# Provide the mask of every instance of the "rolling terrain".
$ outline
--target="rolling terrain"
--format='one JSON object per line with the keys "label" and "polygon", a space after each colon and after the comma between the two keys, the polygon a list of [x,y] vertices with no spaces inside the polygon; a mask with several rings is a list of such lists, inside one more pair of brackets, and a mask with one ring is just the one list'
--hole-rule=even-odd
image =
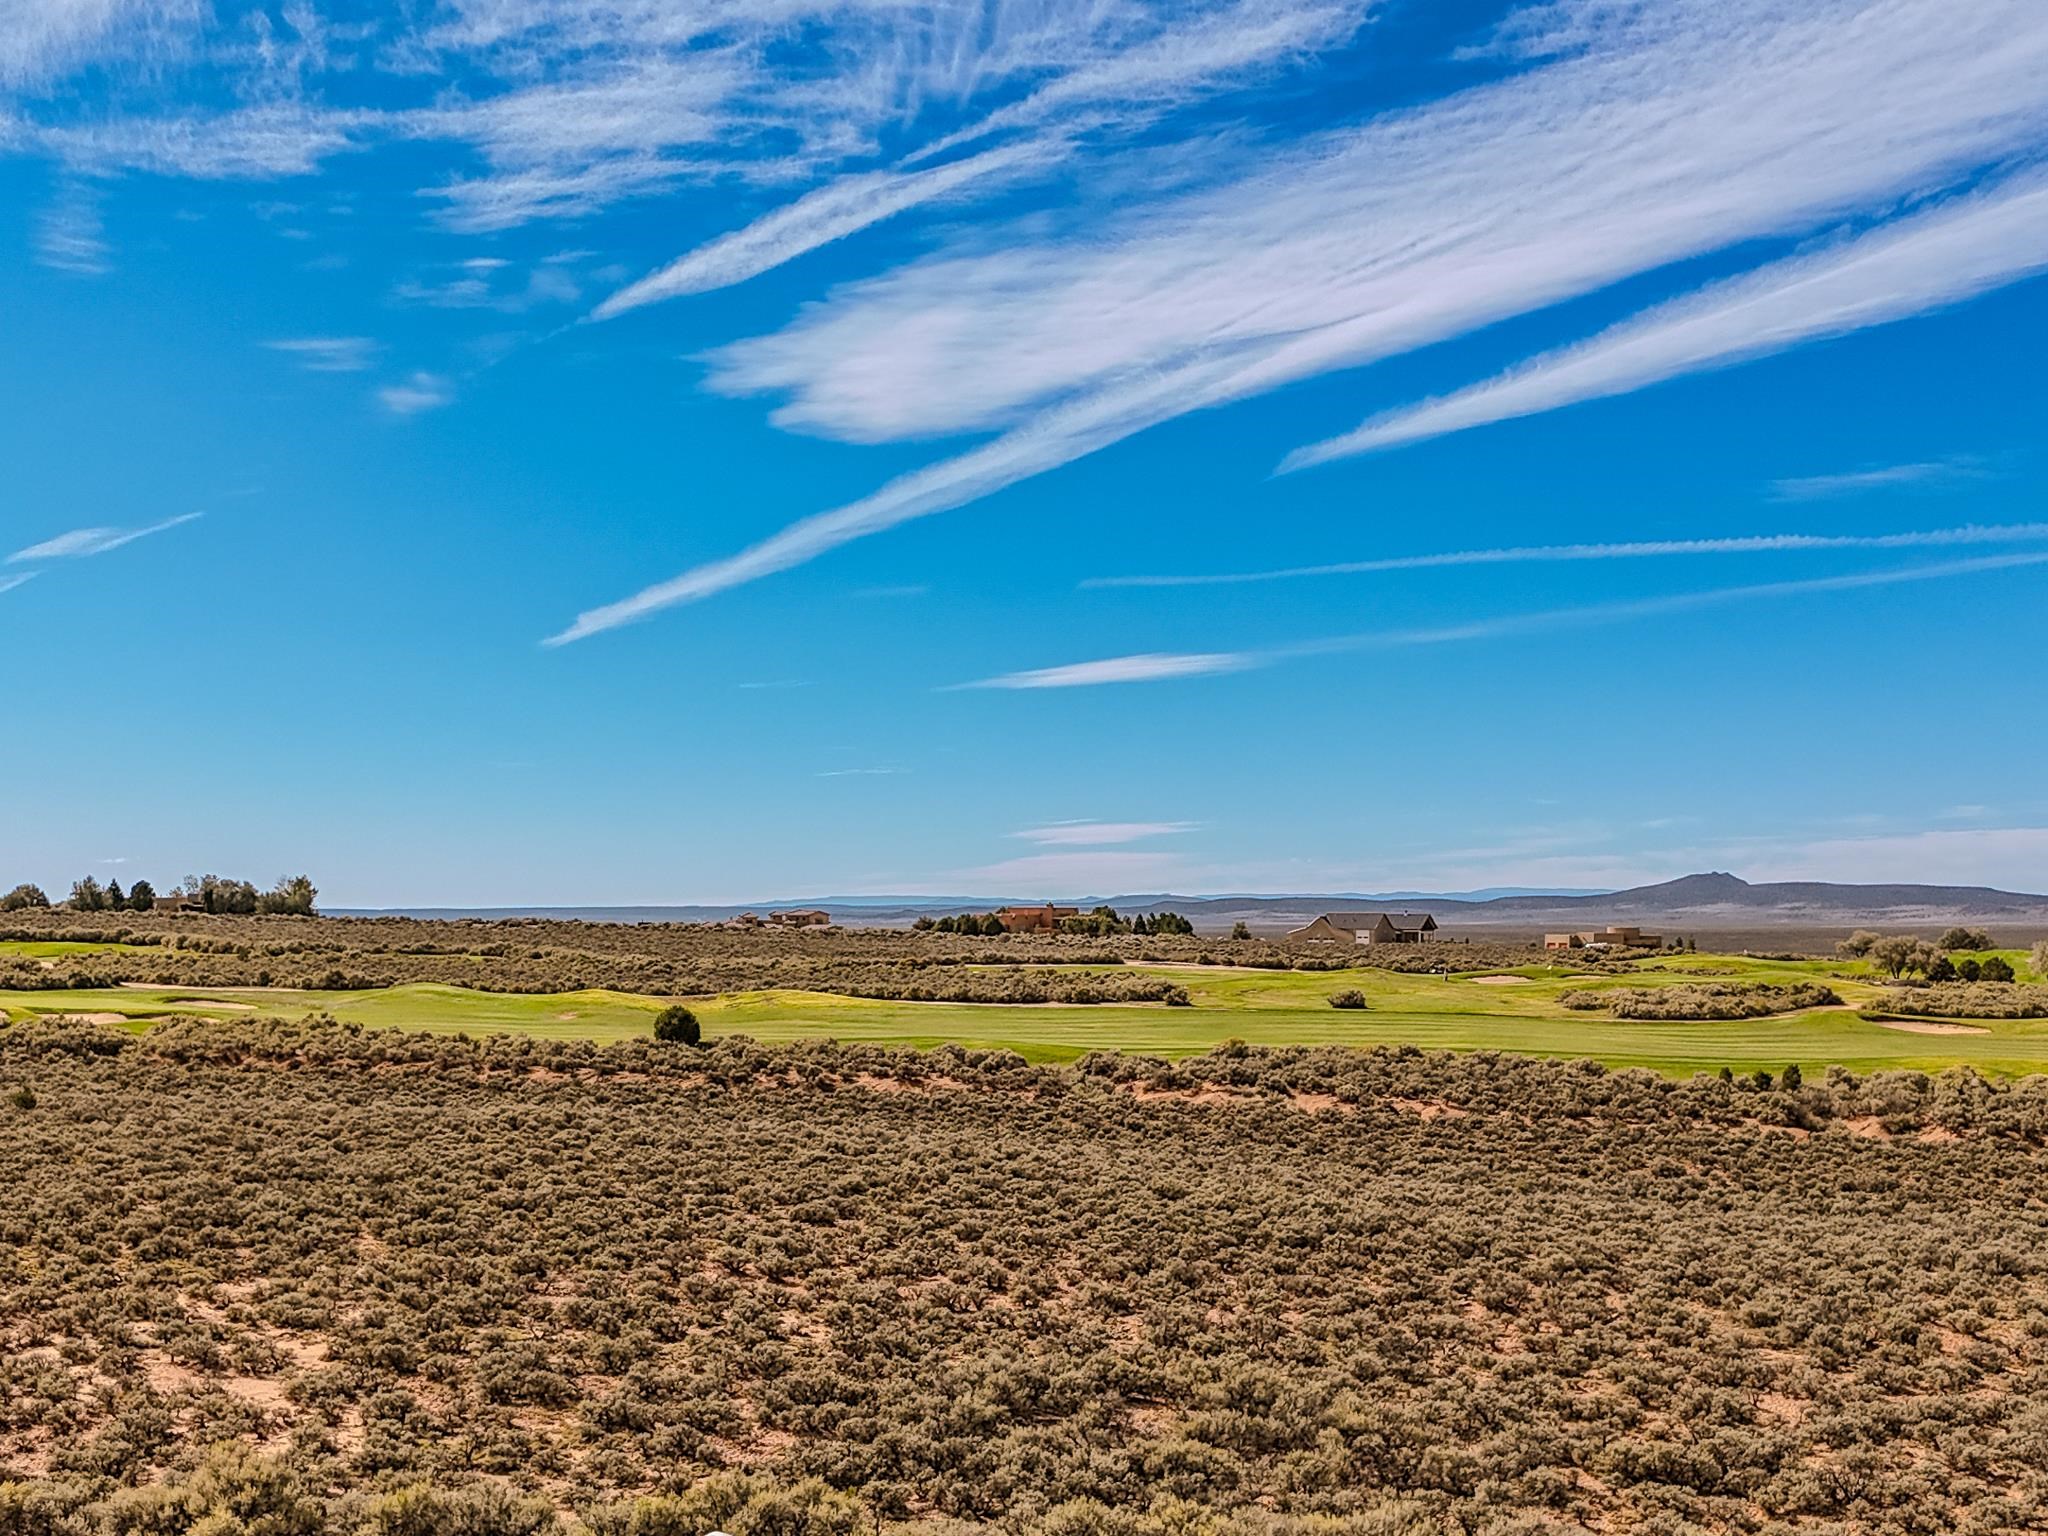
{"label": "rolling terrain", "polygon": [[[1667,956],[1611,974],[1526,962],[1509,970],[1429,974],[1363,968],[1309,972],[1190,965],[1073,966],[1061,970],[1120,983],[1162,980],[1186,993],[1186,1006],[925,1001],[855,996],[793,987],[753,987],[687,998],[710,1038],[740,1034],[769,1044],[824,1039],[929,1047],[947,1043],[1014,1051],[1032,1061],[1072,1060],[1098,1049],[1171,1057],[1198,1054],[1234,1038],[1253,1044],[1419,1045],[1427,1048],[1591,1059],[1683,1077],[1700,1070],[1777,1070],[1788,1064],[1938,1071],[1961,1063],[1998,1076],[2048,1071],[2048,1020],[1882,1021],[1886,994],[1862,964],[1834,961],[1774,961],[1696,954]],[[654,1014],[676,997],[605,988],[513,993],[419,981],[379,988],[184,987],[128,983],[110,987],[0,991],[0,1011],[16,1017],[78,1015],[141,1028],[158,1019],[325,1015],[370,1026],[477,1035],[506,1032],[539,1040],[623,1041],[646,1036]],[[1560,997],[1690,982],[1782,987],[1826,985],[1841,1003],[1734,1021],[1625,1019],[1563,1006]],[[1331,996],[1352,989],[1365,999],[1359,1009],[1332,1008]],[[2031,980],[2025,953],[2006,955]]]}

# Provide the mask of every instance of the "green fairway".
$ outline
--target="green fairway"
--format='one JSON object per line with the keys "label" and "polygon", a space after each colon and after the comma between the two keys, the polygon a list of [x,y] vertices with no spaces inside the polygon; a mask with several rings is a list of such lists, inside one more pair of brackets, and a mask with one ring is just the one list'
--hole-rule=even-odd
{"label": "green fairway", "polygon": [[[1398,1044],[1597,1059],[1679,1075],[1726,1066],[1739,1070],[1841,1064],[1860,1071],[1899,1066],[1934,1071],[1961,1062],[2000,1075],[2048,1070],[2048,1021],[1976,1021],[1972,1033],[1930,1033],[1869,1023],[1854,1011],[1880,1002],[1882,990],[1835,961],[1775,962],[1693,954],[1660,960],[1656,968],[1605,977],[1539,966],[1492,974],[1412,975],[1373,970],[1316,973],[1193,967],[1131,967],[1126,974],[1166,976],[1186,988],[1194,1005],[1034,1005],[901,1002],[792,991],[761,991],[690,1000],[709,1036],[745,1034],[770,1043],[820,1038],[927,1047],[945,1043],[1012,1049],[1035,1061],[1067,1060],[1098,1048],[1171,1056],[1197,1053],[1231,1037],[1255,1044]],[[218,1018],[323,1013],[373,1026],[605,1042],[645,1036],[666,999],[602,990],[540,995],[488,993],[441,985],[410,985],[380,990],[328,992],[256,988],[191,989],[130,986],[95,990],[0,992],[0,1009],[11,1015],[72,1013],[143,1026],[179,1014]],[[1665,985],[1690,979],[1780,983],[1821,980],[1835,989],[1849,1006],[1732,1022],[1633,1022],[1561,1007],[1556,998],[1570,989]],[[1333,1010],[1328,996],[1349,987],[1366,993],[1367,1010]]]}
{"label": "green fairway", "polygon": [[72,956],[87,955],[119,950],[122,946],[110,943],[70,941],[32,941],[10,940],[0,942],[0,958],[13,958],[37,960],[54,960]]}

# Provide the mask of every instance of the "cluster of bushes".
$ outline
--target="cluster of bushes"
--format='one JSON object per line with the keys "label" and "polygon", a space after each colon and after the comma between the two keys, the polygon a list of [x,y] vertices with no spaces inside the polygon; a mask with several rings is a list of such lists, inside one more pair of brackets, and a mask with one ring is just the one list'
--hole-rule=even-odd
{"label": "cluster of bushes", "polygon": [[2029,1019],[2048,1018],[2048,986],[2010,986],[1948,982],[1901,990],[1896,996],[1887,996],[1881,1006],[1882,1013],[1914,1017]]}
{"label": "cluster of bushes", "polygon": [[1968,1073],[1663,1078],[1505,1055],[1234,1046],[1182,1062],[1103,1054],[1063,1069],[988,1050],[542,1043],[255,1021],[164,1026],[145,1036],[44,1022],[0,1029],[0,1087],[32,1088],[33,1105],[0,1108],[0,1340],[0,1531],[62,1536],[549,1536],[580,1523],[596,1536],[845,1536],[908,1520],[935,1536],[1414,1536],[1542,1529],[2024,1531],[2048,1501],[2039,1386],[2048,1367],[2048,1293],[2038,1197],[2048,1081],[1993,1084]]}
{"label": "cluster of bushes", "polygon": [[899,1001],[1035,1004],[1108,1004],[1153,1002],[1186,1007],[1192,1002],[1185,988],[1163,977],[1007,966],[993,969],[954,967],[915,970],[906,973],[851,977],[833,988],[845,995]]}
{"label": "cluster of bushes", "polygon": [[913,922],[913,930],[920,932],[934,932],[980,936],[1000,936],[1009,931],[1000,916],[993,912],[983,914],[969,913],[939,917],[921,916]]}
{"label": "cluster of bushes", "polygon": [[1618,1018],[1644,1020],[1728,1020],[1758,1018],[1802,1009],[1841,1005],[1841,999],[1832,989],[1818,984],[1692,983],[1648,988],[1573,989],[1560,995],[1559,1002],[1564,1008],[1585,1011],[1605,1009]]}
{"label": "cluster of bushes", "polygon": [[872,1531],[875,1523],[860,1501],[811,1478],[790,1486],[742,1472],[717,1474],[685,1492],[591,1506],[565,1520],[548,1499],[521,1493],[500,1479],[477,1479],[453,1486],[414,1482],[380,1494],[353,1490],[331,1497],[286,1457],[260,1455],[237,1443],[217,1445],[194,1470],[151,1485],[99,1492],[90,1481],[0,1482],[0,1532],[8,1536],[699,1536],[716,1529],[738,1536],[851,1536]]}

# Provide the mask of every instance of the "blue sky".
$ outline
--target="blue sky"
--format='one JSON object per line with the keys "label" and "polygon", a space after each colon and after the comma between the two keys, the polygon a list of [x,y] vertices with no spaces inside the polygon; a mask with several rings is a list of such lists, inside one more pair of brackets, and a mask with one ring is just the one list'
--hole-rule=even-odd
{"label": "blue sky", "polygon": [[2048,13],[2030,0],[1569,0],[1556,4],[1255,0],[998,4],[474,0],[413,6],[185,0],[0,0],[0,642],[10,663],[0,880],[311,872],[335,904],[717,901],[828,891],[1044,894],[1617,885],[1722,867],[1751,877],[2048,884],[2039,658],[2048,647],[2042,340],[2048,326]]}

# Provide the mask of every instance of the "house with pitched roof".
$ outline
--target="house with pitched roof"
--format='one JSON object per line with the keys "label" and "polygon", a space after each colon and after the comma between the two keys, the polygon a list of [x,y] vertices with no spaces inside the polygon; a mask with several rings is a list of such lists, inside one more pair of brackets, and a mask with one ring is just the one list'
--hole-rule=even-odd
{"label": "house with pitched roof", "polygon": [[1295,942],[1359,945],[1408,944],[1438,941],[1438,926],[1432,914],[1405,912],[1331,912],[1288,934],[1288,940]]}

